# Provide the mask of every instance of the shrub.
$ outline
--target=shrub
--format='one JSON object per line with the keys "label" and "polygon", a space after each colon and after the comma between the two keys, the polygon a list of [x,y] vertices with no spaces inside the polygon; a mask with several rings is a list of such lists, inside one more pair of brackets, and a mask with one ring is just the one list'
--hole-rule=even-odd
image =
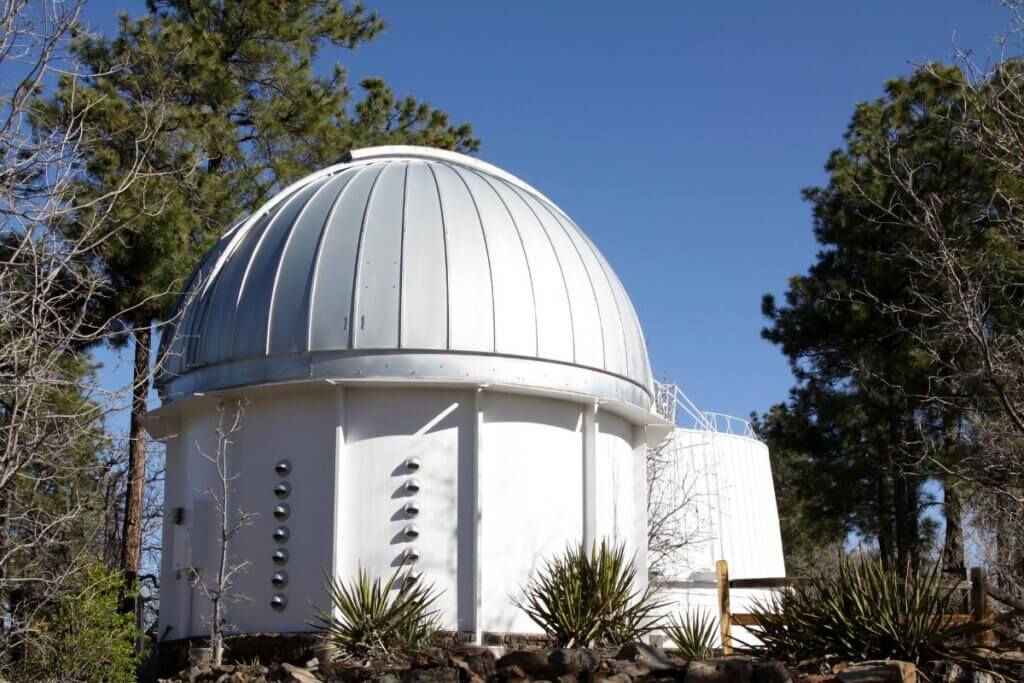
{"label": "shrub", "polygon": [[603,541],[588,552],[582,545],[568,548],[564,553],[547,562],[544,568],[524,588],[524,600],[513,599],[514,604],[525,611],[559,647],[612,646],[635,640],[657,627],[660,616],[654,614],[665,605],[656,601],[650,587],[640,591],[635,590],[636,570],[632,561],[626,561],[623,545],[610,547]]}
{"label": "shrub", "polygon": [[969,637],[985,627],[977,624],[956,625],[946,615],[955,611],[955,591],[942,588],[940,569],[936,566],[926,570],[910,564],[901,568],[879,561],[848,558],[841,560],[835,574],[812,578],[778,594],[770,600],[757,602],[753,610],[759,623],[748,628],[761,644],[745,647],[760,655],[793,662],[813,658],[831,660],[899,659],[914,662],[936,659],[963,659],[969,648]]}
{"label": "shrub", "polygon": [[670,617],[668,625],[664,629],[665,634],[676,650],[686,659],[691,661],[706,659],[711,657],[718,625],[716,618],[708,611],[703,609],[684,613],[681,617],[674,615]]}
{"label": "shrub", "polygon": [[122,575],[98,563],[89,566],[71,581],[68,592],[38,612],[34,621],[33,638],[24,644],[24,654],[11,673],[13,681],[68,681],[130,683],[136,681],[136,668],[139,662],[134,643],[137,634],[134,615],[119,613],[120,595],[123,585]]}
{"label": "shrub", "polygon": [[331,611],[317,608],[315,626],[324,628],[328,642],[344,657],[368,660],[391,656],[418,649],[429,643],[437,630],[437,611],[431,608],[440,594],[431,586],[424,585],[420,577],[400,568],[385,582],[379,577],[372,579],[364,569],[360,568],[355,579],[348,583],[328,575],[324,578],[332,607]]}

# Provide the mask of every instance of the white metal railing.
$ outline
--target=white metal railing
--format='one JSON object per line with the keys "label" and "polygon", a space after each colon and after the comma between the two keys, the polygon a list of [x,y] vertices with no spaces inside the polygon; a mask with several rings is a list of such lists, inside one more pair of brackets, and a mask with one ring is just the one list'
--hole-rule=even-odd
{"label": "white metal railing", "polygon": [[[752,438],[757,438],[749,421],[735,416],[709,411],[701,411],[676,384],[655,381],[656,410],[661,417],[680,426],[706,430],[716,433],[736,435]],[[680,424],[679,419],[684,415],[691,420],[692,424]]]}

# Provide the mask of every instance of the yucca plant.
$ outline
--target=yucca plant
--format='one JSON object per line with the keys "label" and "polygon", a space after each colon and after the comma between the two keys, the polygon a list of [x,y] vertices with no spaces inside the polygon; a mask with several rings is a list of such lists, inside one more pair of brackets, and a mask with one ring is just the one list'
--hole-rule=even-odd
{"label": "yucca plant", "polygon": [[369,660],[415,650],[427,645],[437,631],[437,611],[431,608],[440,595],[432,585],[425,585],[420,577],[401,567],[385,582],[379,577],[373,578],[360,566],[356,578],[347,583],[336,577],[325,574],[325,584],[331,603],[331,609],[316,608],[315,622],[311,625],[324,629],[327,642],[335,648],[342,657]]}
{"label": "yucca plant", "polygon": [[718,625],[716,618],[706,608],[693,611],[688,611],[680,615],[672,615],[667,625],[663,628],[665,635],[682,657],[691,661],[707,659],[711,657]]}
{"label": "yucca plant", "polygon": [[983,629],[984,625],[955,623],[947,616],[955,610],[955,589],[943,589],[939,567],[923,568],[910,564],[899,567],[879,561],[846,558],[841,560],[835,575],[814,578],[782,592],[769,601],[757,602],[753,610],[759,623],[748,628],[759,644],[747,647],[762,655],[790,661],[798,661],[814,657],[839,660],[894,659],[917,662],[933,659],[963,659],[970,649],[970,637]]}
{"label": "yucca plant", "polygon": [[626,559],[623,545],[610,546],[604,542],[587,551],[582,544],[570,547],[562,554],[548,561],[544,567],[523,589],[523,600],[513,598],[514,604],[525,611],[532,620],[540,626],[557,647],[612,646],[635,640],[657,627],[660,617],[658,613],[666,605],[656,600],[650,586],[641,591],[635,590],[636,570],[632,561]]}

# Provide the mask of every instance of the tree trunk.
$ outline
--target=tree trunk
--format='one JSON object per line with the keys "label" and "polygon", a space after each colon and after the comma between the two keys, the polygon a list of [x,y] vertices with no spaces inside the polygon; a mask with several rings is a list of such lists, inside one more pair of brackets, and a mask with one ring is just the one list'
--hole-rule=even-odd
{"label": "tree trunk", "polygon": [[127,478],[121,550],[121,567],[127,582],[133,583],[138,574],[141,559],[143,502],[146,476],[146,455],[147,435],[143,425],[143,419],[146,413],[149,387],[149,368],[151,333],[148,325],[134,329],[135,339]]}
{"label": "tree trunk", "polygon": [[956,575],[963,579],[967,579],[962,519],[962,501],[953,476],[946,475],[943,482],[944,490],[945,538],[942,560],[942,568],[943,572]]}
{"label": "tree trunk", "polygon": [[877,507],[879,555],[882,561],[888,563],[892,560],[893,538],[892,540],[893,528],[889,483],[884,472],[880,467],[877,479],[878,490]]}

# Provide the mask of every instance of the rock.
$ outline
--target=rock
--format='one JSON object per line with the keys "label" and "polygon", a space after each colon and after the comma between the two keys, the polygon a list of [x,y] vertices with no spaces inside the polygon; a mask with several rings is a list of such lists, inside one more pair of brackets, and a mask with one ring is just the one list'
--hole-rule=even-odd
{"label": "rock", "polygon": [[548,651],[541,650],[525,651],[512,651],[497,661],[496,667],[499,672],[504,669],[515,667],[521,671],[523,676],[533,676],[538,677],[544,675],[548,669]]}
{"label": "rock", "polygon": [[406,683],[459,683],[459,677],[457,669],[453,667],[436,667],[434,668],[414,669],[403,673],[400,678]]}
{"label": "rock", "polygon": [[555,677],[567,674],[576,674],[595,671],[601,663],[600,655],[595,651],[587,649],[557,649],[551,651],[548,657],[549,670]]}
{"label": "rock", "polygon": [[319,683],[319,679],[308,670],[288,663],[283,663],[281,667],[284,674],[283,679],[284,683]]}
{"label": "rock", "polygon": [[792,675],[789,671],[781,662],[773,661],[766,662],[755,662],[752,664],[753,670],[753,679],[754,683],[793,683],[794,679]]}
{"label": "rock", "polygon": [[620,673],[616,674],[604,675],[599,674],[594,676],[592,680],[595,683],[632,683],[632,679],[630,676]]}
{"label": "rock", "polygon": [[530,679],[526,672],[520,666],[513,664],[509,664],[505,666],[500,665],[502,660],[499,660],[498,667],[495,674],[489,680],[505,683],[517,683],[528,682]]}
{"label": "rock", "polygon": [[895,660],[881,660],[856,663],[836,674],[836,680],[840,683],[916,683],[918,679],[916,666],[912,663]]}
{"label": "rock", "polygon": [[675,669],[677,665],[664,651],[659,648],[640,642],[634,642],[623,645],[615,656],[615,660],[626,660],[639,663],[654,671],[665,671]]}
{"label": "rock", "polygon": [[393,673],[385,673],[372,677],[368,680],[374,683],[401,683],[401,681],[397,675]]}
{"label": "rock", "polygon": [[211,669],[207,666],[199,666],[193,665],[188,670],[186,675],[187,679],[190,683],[195,683],[211,672]]}
{"label": "rock", "polygon": [[929,672],[933,683],[969,683],[971,673],[958,664],[950,661],[938,661],[932,662],[928,665]]}
{"label": "rock", "polygon": [[607,666],[608,670],[611,674],[621,674],[629,677],[635,679],[647,678],[651,676],[652,670],[643,663],[619,659],[612,659],[605,662]]}
{"label": "rock", "polygon": [[689,663],[684,679],[685,683],[751,683],[753,679],[753,667],[750,661],[737,658],[724,658],[711,660],[693,661]]}
{"label": "rock", "polygon": [[451,661],[461,668],[464,666],[467,671],[485,679],[494,674],[496,670],[496,658],[494,654],[489,648],[469,645],[463,645],[456,648],[451,655]]}

